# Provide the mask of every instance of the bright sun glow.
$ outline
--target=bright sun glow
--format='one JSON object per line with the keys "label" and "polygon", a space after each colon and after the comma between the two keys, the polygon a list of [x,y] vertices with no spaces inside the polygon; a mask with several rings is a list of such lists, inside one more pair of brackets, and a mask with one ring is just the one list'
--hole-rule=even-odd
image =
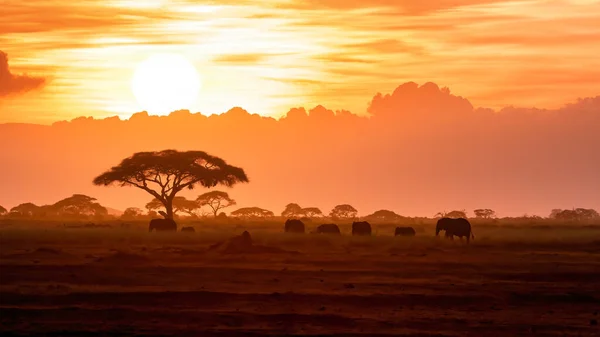
{"label": "bright sun glow", "polygon": [[173,54],[154,54],[138,65],[132,80],[132,91],[142,108],[152,114],[158,114],[163,115],[179,109],[190,109],[197,99],[200,88],[200,79],[195,67],[185,58],[179,55]]}

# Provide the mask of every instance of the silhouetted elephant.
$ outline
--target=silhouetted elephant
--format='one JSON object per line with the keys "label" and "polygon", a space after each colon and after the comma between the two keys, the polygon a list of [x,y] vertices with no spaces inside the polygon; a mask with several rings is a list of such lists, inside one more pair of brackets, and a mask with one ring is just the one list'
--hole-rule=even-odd
{"label": "silhouetted elephant", "polygon": [[437,221],[436,230],[436,236],[438,236],[439,232],[443,230],[445,231],[445,236],[453,239],[453,236],[458,236],[462,241],[462,237],[466,237],[467,243],[469,243],[472,236],[473,240],[475,238],[472,230],[470,222],[466,219],[462,218],[442,218]]}
{"label": "silhouetted elephant", "polygon": [[181,228],[181,232],[190,232],[195,233],[195,228],[190,226],[188,227],[183,227]]}
{"label": "silhouetted elephant", "polygon": [[395,236],[415,236],[416,234],[414,228],[410,227],[396,227],[395,232]]}
{"label": "silhouetted elephant", "polygon": [[339,227],[335,224],[322,224],[317,227],[315,232],[321,234],[334,234],[341,235],[341,233]]}
{"label": "silhouetted elephant", "polygon": [[360,221],[362,222],[353,222],[352,227],[352,235],[370,236],[372,231],[371,226],[368,222],[364,221]]}
{"label": "silhouetted elephant", "polygon": [[153,219],[150,221],[149,228],[149,232],[152,232],[153,230],[160,231],[177,231],[177,225],[173,219]]}
{"label": "silhouetted elephant", "polygon": [[305,233],[305,226],[303,222],[299,220],[295,219],[287,219],[285,223],[285,232],[288,233]]}

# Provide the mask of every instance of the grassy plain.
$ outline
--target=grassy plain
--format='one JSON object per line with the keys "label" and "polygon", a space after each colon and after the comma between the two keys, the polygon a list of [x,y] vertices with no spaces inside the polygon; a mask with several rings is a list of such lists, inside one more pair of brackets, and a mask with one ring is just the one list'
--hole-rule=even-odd
{"label": "grassy plain", "polygon": [[[600,286],[600,224],[580,225],[543,222],[523,223],[501,222],[473,224],[475,239],[470,245],[435,237],[433,220],[410,223],[417,231],[416,237],[392,237],[395,224],[375,225],[373,237],[351,237],[349,224],[341,224],[342,236],[284,234],[282,222],[190,222],[182,225],[195,227],[196,233],[147,233],[147,221],[124,223],[116,220],[103,223],[107,228],[68,228],[71,223],[0,219],[0,336],[66,336],[81,335],[160,336],[465,336],[599,336]],[[210,245],[245,231],[249,230],[255,244],[280,248],[280,252],[231,254],[207,250]],[[309,223],[309,231],[317,226]]]}

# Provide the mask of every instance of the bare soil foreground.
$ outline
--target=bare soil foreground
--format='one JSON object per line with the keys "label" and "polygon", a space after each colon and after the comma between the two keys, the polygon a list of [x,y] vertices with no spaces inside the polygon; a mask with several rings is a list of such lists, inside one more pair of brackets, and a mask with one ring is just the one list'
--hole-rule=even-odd
{"label": "bare soil foreground", "polygon": [[[392,237],[393,228],[376,228],[374,237],[350,237],[348,226],[342,227],[343,236],[281,233],[283,225],[255,227],[196,227],[197,233],[148,233],[142,228],[58,228],[54,225],[21,226],[5,224],[0,230],[0,336],[73,336],[77,335],[156,336],[444,336],[600,336],[600,229],[595,227],[528,228],[493,226],[473,226],[476,238],[471,245],[435,237],[432,227],[417,227],[417,237]],[[215,244],[245,230],[250,231],[254,245],[252,249],[233,250]]]}

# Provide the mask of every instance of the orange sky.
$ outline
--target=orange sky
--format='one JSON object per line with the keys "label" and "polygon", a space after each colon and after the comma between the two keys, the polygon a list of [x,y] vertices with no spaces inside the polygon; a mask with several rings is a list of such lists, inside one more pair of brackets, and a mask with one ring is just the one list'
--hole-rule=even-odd
{"label": "orange sky", "polygon": [[45,124],[82,115],[101,117],[117,115],[127,118],[131,113],[142,110],[131,92],[130,81],[136,66],[149,55],[160,52],[179,53],[193,62],[202,78],[203,85],[197,103],[186,108],[206,114],[223,112],[240,105],[252,113],[280,116],[295,106],[313,107],[320,104],[332,109],[345,109],[363,115],[374,92],[390,92],[400,84],[409,81],[420,83],[430,81],[452,88],[453,92],[470,99],[473,105],[495,108],[511,105],[531,107],[554,108],[579,98],[600,94],[600,24],[600,1],[580,0],[547,1],[457,0],[410,1],[406,0],[275,0],[271,1],[101,0],[3,0],[0,12],[0,49],[8,55],[10,70],[0,63],[0,74],[11,74],[12,82],[0,79],[0,122],[32,122]]}
{"label": "orange sky", "polygon": [[[92,195],[109,208],[143,207],[150,197],[140,190],[92,186],[92,179],[134,152],[170,149],[207,151],[245,169],[251,182],[230,191],[240,206],[260,206],[279,214],[287,202],[329,210],[338,203],[352,203],[362,216],[384,207],[405,215],[432,215],[441,210],[493,208],[501,215],[548,214],[552,208],[586,207],[600,209],[600,47],[600,1],[400,0],[275,0],[271,1],[101,0],[0,0],[0,205],[9,208],[26,201],[45,205],[76,193]],[[135,112],[143,110],[131,89],[134,72],[145,59],[159,53],[179,54],[194,64],[201,82],[197,100],[186,111],[160,117]],[[143,85],[164,82],[151,71],[137,81]],[[168,83],[174,94],[190,89],[188,83]],[[10,124],[14,122],[45,125]]]}

